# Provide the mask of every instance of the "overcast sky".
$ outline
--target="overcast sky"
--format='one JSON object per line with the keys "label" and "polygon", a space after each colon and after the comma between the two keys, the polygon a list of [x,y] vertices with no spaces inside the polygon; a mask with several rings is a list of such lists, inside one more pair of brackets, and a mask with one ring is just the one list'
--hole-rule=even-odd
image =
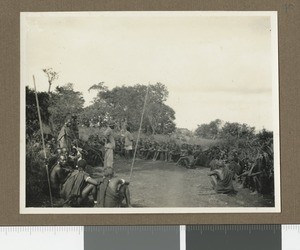
{"label": "overcast sky", "polygon": [[246,123],[259,129],[266,128],[273,131],[274,125],[274,96],[276,84],[276,72],[272,72],[277,54],[272,49],[272,38],[275,27],[271,26],[270,13],[262,13],[254,16],[244,13],[244,15],[222,14],[211,16],[199,12],[179,13],[164,12],[158,13],[100,13],[87,14],[55,14],[47,13],[23,15],[21,32],[22,74],[22,84],[32,86],[32,74],[36,77],[38,91],[45,91],[48,87],[47,78],[41,69],[50,67],[59,73],[59,78],[54,85],[62,85],[69,82],[74,83],[75,90],[82,92],[86,101],[85,105],[89,105],[96,93],[89,93],[88,88],[95,83],[104,82],[111,89],[116,86],[125,85],[144,84],[160,82],[166,85],[169,91],[168,105],[176,111],[176,126],[196,129],[198,124],[207,123],[218,118],[224,121]]}

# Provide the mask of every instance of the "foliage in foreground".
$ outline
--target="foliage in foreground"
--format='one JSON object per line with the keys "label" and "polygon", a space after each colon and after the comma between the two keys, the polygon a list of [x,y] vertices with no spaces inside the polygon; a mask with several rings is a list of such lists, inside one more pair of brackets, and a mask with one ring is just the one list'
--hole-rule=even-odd
{"label": "foliage in foreground", "polygon": [[46,172],[44,158],[40,149],[37,145],[30,143],[26,144],[26,206],[30,206],[35,205],[39,203],[44,199],[45,195],[49,196],[47,177]]}

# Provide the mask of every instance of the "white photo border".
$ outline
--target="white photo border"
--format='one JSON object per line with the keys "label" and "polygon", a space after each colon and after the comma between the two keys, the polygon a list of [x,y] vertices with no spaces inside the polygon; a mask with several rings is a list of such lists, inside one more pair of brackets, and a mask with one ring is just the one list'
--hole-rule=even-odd
{"label": "white photo border", "polygon": [[[279,105],[279,82],[278,59],[278,30],[277,11],[140,11],[136,12],[126,11],[115,11],[113,12],[20,12],[20,80],[21,78],[20,87],[20,185],[19,189],[20,193],[20,214],[172,214],[177,213],[182,214],[217,213],[281,213],[280,162]],[[114,15],[123,16],[191,16],[265,16],[270,17],[271,25],[272,73],[272,87],[273,109],[273,124],[274,128],[273,132],[274,138],[274,177],[275,207],[193,207],[179,208],[173,207],[151,208],[83,208],[38,208],[26,207],[26,169],[25,165],[26,161],[26,130],[25,126],[26,122],[26,114],[25,109],[26,105],[25,88],[25,84],[23,80],[25,76],[26,68],[26,31],[24,27],[26,22],[26,17],[35,16],[71,16],[81,17],[88,16],[112,16]]]}

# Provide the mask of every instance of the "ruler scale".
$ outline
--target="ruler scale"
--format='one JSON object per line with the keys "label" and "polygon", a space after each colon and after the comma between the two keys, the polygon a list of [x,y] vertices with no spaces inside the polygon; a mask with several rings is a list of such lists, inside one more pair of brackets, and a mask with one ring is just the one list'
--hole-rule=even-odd
{"label": "ruler scale", "polygon": [[265,249],[280,250],[281,248],[281,226],[279,225],[228,225],[208,226],[202,225],[204,226],[187,226],[186,237],[186,249],[193,250],[199,249],[199,246],[203,247],[203,249],[208,250],[224,249],[237,250],[243,249],[244,250],[267,250]]}
{"label": "ruler scale", "polygon": [[95,227],[86,227],[84,237],[84,250],[91,250],[98,249],[94,246],[103,246],[103,249],[108,250],[115,250],[119,249],[126,250],[140,249],[145,250],[152,250],[154,249],[159,250],[172,249],[176,250],[180,250],[180,232],[178,226],[119,226],[113,227],[98,227],[97,230],[93,230]]}
{"label": "ruler scale", "polygon": [[296,250],[300,249],[300,225],[282,225],[282,249],[285,250]]}
{"label": "ruler scale", "polygon": [[227,249],[234,250],[264,250],[268,249],[277,250],[300,250],[300,225],[186,225],[181,226],[84,226],[68,226],[64,227],[60,226],[8,227],[0,227],[0,243],[1,249],[10,250],[18,249],[27,250],[54,250],[66,249],[79,250],[96,250],[100,249],[111,250],[149,250],[147,249],[165,250],[169,249],[176,250],[200,250],[198,249],[211,250]]}

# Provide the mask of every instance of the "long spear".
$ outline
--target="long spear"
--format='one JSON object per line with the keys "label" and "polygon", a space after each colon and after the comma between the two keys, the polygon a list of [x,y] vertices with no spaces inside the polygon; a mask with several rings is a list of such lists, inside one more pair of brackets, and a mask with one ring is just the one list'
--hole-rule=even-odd
{"label": "long spear", "polygon": [[[41,117],[39,103],[36,89],[35,78],[33,74],[33,80],[35,93],[37,108],[38,116],[40,125],[40,129],[42,138],[43,149],[45,160],[47,159],[45,144],[44,140],[43,129]],[[47,161],[44,161],[47,163],[45,164],[46,170],[47,178],[49,190],[50,199],[51,207],[53,207],[52,194],[51,190],[49,174]]]}
{"label": "long spear", "polygon": [[149,84],[148,84],[146,93],[143,107],[141,119],[139,128],[138,135],[136,142],[135,147],[133,158],[131,166],[130,176],[129,177],[129,182],[130,182],[132,174],[133,168],[135,161],[136,154],[139,140],[140,138],[140,134],[143,120],[146,104],[148,96],[149,88]]}

